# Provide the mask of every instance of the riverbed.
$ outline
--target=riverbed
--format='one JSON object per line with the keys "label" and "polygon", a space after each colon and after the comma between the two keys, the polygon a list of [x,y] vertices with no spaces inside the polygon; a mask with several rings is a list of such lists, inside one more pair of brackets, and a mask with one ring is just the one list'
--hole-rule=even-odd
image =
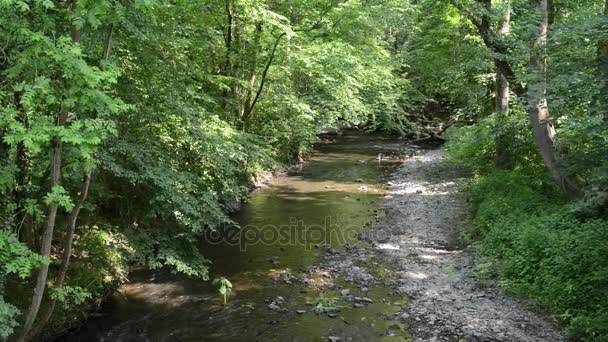
{"label": "riverbed", "polygon": [[[345,335],[360,341],[390,340],[403,341],[409,339],[407,327],[391,318],[407,304],[407,299],[397,296],[383,287],[358,286],[341,281],[325,274],[314,274],[310,272],[326,248],[340,249],[365,245],[358,237],[361,231],[373,229],[383,216],[381,206],[386,196],[386,181],[400,163],[400,141],[381,136],[349,132],[340,136],[323,138],[305,164],[286,175],[275,177],[267,187],[253,192],[249,200],[233,218],[239,227],[226,227],[222,233],[205,234],[201,242],[200,250],[211,262],[211,278],[226,277],[234,286],[226,304],[210,282],[176,275],[168,271],[151,272],[144,269],[134,270],[130,276],[130,282],[118,289],[92,318],[77,331],[60,339],[64,341],[325,341]],[[378,268],[378,264],[372,260],[364,260],[363,264]]]}

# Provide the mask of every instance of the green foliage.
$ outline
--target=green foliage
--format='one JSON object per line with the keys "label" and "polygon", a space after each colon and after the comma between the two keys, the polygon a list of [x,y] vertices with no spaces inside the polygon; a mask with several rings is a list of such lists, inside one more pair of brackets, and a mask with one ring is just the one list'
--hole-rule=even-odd
{"label": "green foliage", "polygon": [[[126,281],[129,270],[131,257],[135,251],[131,246],[125,235],[120,233],[116,227],[108,225],[98,225],[100,226],[81,227],[75,238],[74,247],[64,286],[60,288],[49,286],[49,298],[56,300],[57,304],[55,313],[49,323],[49,331],[62,331],[66,327],[82,319],[82,312],[86,312],[91,303],[96,301],[109,289],[115,288]],[[59,261],[51,270],[59,268]],[[53,279],[49,282],[53,285]]]}
{"label": "green foliage", "polygon": [[18,241],[17,237],[12,233],[0,229],[0,277],[3,277],[9,274],[14,274],[24,279],[30,276],[31,271],[45,263],[49,263],[49,259],[41,256],[33,252],[24,244]]}
{"label": "green foliage", "polygon": [[496,159],[496,137],[499,133],[507,137],[505,146],[510,158],[513,162],[515,168],[533,175],[546,172],[533,141],[531,132],[528,128],[527,115],[519,108],[515,108],[498,126],[496,122],[496,112],[480,120],[475,125],[453,127],[447,130],[448,141],[445,147],[449,160],[455,164],[469,168],[477,173],[484,174],[491,172],[495,169]]}
{"label": "green foliage", "polygon": [[70,211],[74,208],[74,204],[64,188],[61,186],[56,186],[51,189],[51,192],[47,194],[44,198],[44,204],[49,205],[52,203],[64,208],[68,212],[72,212]]}
{"label": "green foliage", "polygon": [[[427,103],[439,103],[443,110],[450,110],[452,116],[460,120],[468,120],[477,118],[491,110],[490,90],[493,83],[494,73],[491,52],[485,46],[466,16],[451,5],[449,1],[421,1],[415,8],[414,20],[415,29],[408,32],[401,54],[408,66],[409,77],[423,105]],[[440,113],[429,113],[435,115]]]}
{"label": "green foliage", "polygon": [[4,297],[0,294],[0,339],[3,340],[7,339],[14,331],[19,324],[16,319],[20,312],[17,307],[8,303],[4,301]]}
{"label": "green foliage", "polygon": [[[500,54],[487,47],[473,23],[485,10],[474,0],[445,1],[427,0],[320,1],[182,0],[167,2],[150,0],[61,2],[45,0],[0,0],[0,217],[0,264],[2,276],[24,279],[45,260],[30,251],[11,231],[32,246],[39,244],[39,228],[46,218],[46,207],[55,203],[59,208],[51,259],[60,260],[62,226],[76,206],[84,174],[94,174],[91,190],[79,218],[72,259],[65,287],[49,292],[62,306],[53,328],[80,317],[72,312],[125,280],[130,264],[143,264],[154,270],[163,267],[194,277],[208,280],[210,263],[199,251],[199,235],[205,230],[234,224],[228,214],[235,205],[246,199],[255,175],[283,164],[301,161],[317,140],[316,133],[323,127],[350,126],[413,137],[419,129],[415,120],[457,123],[449,132],[447,150],[451,161],[472,169],[477,175],[470,189],[476,218],[468,237],[481,239],[488,257],[498,261],[487,269],[499,269],[507,286],[515,292],[532,296],[559,313],[577,335],[597,337],[606,314],[604,306],[589,307],[604,295],[589,287],[602,285],[606,275],[594,264],[605,259],[599,241],[608,203],[607,124],[602,118],[607,87],[597,73],[601,70],[600,41],[608,39],[606,15],[599,15],[603,2],[556,1],[556,21],[549,38],[548,105],[560,139],[560,171],[577,177],[584,186],[583,198],[567,206],[556,192],[534,145],[521,99],[513,98],[510,115],[499,119],[494,112],[495,58],[509,62],[518,81],[527,81],[528,36],[533,18],[527,1],[514,1],[512,33]],[[17,312],[28,304],[10,305],[0,303],[0,337],[11,333]],[[511,173],[495,171],[496,137],[501,135],[514,167]],[[61,143],[60,185],[51,183],[52,150]],[[499,0],[490,9],[491,30],[497,31],[506,6]],[[223,278],[220,288],[227,295],[232,285]],[[336,303],[321,297],[316,305],[331,306]],[[570,293],[556,287],[559,281],[570,285]],[[51,264],[50,284],[59,265]],[[580,299],[581,309],[572,310]]]}
{"label": "green foliage", "polygon": [[61,288],[54,288],[50,289],[50,298],[56,301],[64,307],[65,309],[70,310],[83,304],[92,299],[92,294],[87,290],[80,287],[64,286]]}
{"label": "green foliage", "polygon": [[213,279],[212,284],[215,286],[219,287],[218,292],[223,296],[224,304],[225,306],[227,303],[227,297],[228,295],[232,290],[233,285],[232,284],[229,280],[223,277]]}
{"label": "green foliage", "polygon": [[108,226],[94,226],[92,227],[83,227],[74,246],[74,256],[71,262],[68,282],[71,288],[65,295],[82,299],[86,297],[86,292],[98,293],[107,288],[122,283],[127,277],[130,257],[134,251],[124,234],[117,232],[116,227]]}
{"label": "green foliage", "polygon": [[317,297],[313,303],[314,308],[317,310],[322,310],[326,308],[336,308],[337,306],[337,302],[336,298],[329,298],[325,297],[325,294],[321,292]]}
{"label": "green foliage", "polygon": [[208,269],[210,261],[204,258],[198,248],[198,240],[196,234],[184,232],[174,232],[172,233],[161,230],[154,230],[149,232],[141,231],[128,231],[129,240],[134,249],[130,261],[137,264],[146,265],[152,269],[159,269],[166,266],[170,268],[175,272],[183,273],[189,276],[206,280],[208,279]]}
{"label": "green foliage", "polygon": [[528,175],[515,173],[494,173],[477,179],[471,186],[471,203],[476,216],[468,233],[480,240],[480,254],[495,265],[501,280],[499,284],[517,295],[530,298],[554,312],[566,326],[569,333],[591,340],[601,340],[607,335],[608,291],[608,254],[605,248],[605,242],[608,237],[608,221],[604,219],[579,220],[573,205],[547,197]]}
{"label": "green foliage", "polygon": [[14,305],[5,301],[4,283],[7,276],[13,274],[22,279],[28,278],[33,270],[44,263],[50,263],[49,259],[41,256],[33,252],[24,244],[18,241],[17,237],[11,232],[0,230],[0,340],[7,339],[18,325],[17,318],[21,311]]}

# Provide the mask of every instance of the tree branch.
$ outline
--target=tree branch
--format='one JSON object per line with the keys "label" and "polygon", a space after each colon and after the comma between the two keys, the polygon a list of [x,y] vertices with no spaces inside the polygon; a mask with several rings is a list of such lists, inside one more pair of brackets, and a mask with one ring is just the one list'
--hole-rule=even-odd
{"label": "tree branch", "polygon": [[250,105],[246,114],[245,119],[248,120],[263,90],[267,77],[268,72],[271,65],[274,59],[276,51],[281,39],[287,34],[284,32],[277,36],[272,50],[261,77],[260,85],[253,100]]}

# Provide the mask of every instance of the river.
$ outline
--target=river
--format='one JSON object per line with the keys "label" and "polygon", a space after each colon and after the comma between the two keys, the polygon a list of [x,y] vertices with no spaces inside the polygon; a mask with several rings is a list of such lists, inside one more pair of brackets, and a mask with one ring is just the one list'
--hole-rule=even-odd
{"label": "river", "polygon": [[[212,261],[211,278],[222,276],[228,278],[234,286],[226,305],[210,282],[179,276],[167,271],[152,272],[138,268],[130,274],[130,282],[118,289],[90,319],[77,331],[62,337],[57,341],[327,341],[330,336],[348,336],[361,341],[390,340],[403,341],[409,338],[405,327],[400,323],[392,321],[390,316],[400,308],[394,304],[405,299],[391,297],[390,290],[381,287],[366,289],[335,280],[329,288],[316,286],[325,279],[310,279],[305,270],[319,260],[319,244],[341,249],[345,244],[362,244],[355,235],[364,229],[371,229],[383,213],[379,209],[384,197],[384,185],[399,161],[400,142],[383,136],[349,132],[337,137],[324,138],[301,169],[290,175],[276,177],[268,187],[253,192],[250,199],[233,218],[240,226],[241,230],[229,229],[221,235],[207,234],[201,243],[201,252]],[[320,298],[335,299],[341,312],[335,317],[313,313],[311,305]],[[373,303],[357,309],[340,300],[340,290],[347,288],[352,292],[373,299]],[[281,311],[269,310],[268,303],[282,296]]]}

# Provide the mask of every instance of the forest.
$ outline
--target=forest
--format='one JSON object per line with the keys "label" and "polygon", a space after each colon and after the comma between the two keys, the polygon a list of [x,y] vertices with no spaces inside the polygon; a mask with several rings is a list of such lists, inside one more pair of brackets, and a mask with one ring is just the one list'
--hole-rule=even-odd
{"label": "forest", "polygon": [[350,128],[413,144],[441,144],[451,165],[468,174],[465,184],[469,220],[460,233],[462,241],[475,247],[476,276],[541,312],[555,318],[563,335],[579,341],[608,341],[608,1],[600,0],[91,0],[0,0],[0,341],[50,341],[86,320],[107,296],[129,280],[134,265],[208,282],[220,271],[199,243],[202,234],[235,225],[233,215],[248,201],[255,183],[265,176],[308,161],[325,127]]}

